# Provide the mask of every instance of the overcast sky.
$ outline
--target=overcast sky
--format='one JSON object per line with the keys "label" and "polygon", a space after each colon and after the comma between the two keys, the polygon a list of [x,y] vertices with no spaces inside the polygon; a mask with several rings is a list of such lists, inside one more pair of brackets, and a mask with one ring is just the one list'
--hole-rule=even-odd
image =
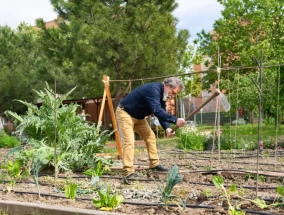
{"label": "overcast sky", "polygon": [[[221,17],[221,13],[222,7],[216,0],[177,0],[179,6],[174,12],[174,16],[178,18],[179,22],[177,27],[180,29],[189,29],[191,36],[191,41],[196,37],[196,33],[200,32],[203,28],[207,31],[211,30],[213,24],[215,20]],[[42,18],[46,21],[54,20],[57,16],[52,7],[49,0],[1,0],[0,13],[0,26],[7,25],[15,29],[23,21],[29,24],[34,25],[37,18]]]}

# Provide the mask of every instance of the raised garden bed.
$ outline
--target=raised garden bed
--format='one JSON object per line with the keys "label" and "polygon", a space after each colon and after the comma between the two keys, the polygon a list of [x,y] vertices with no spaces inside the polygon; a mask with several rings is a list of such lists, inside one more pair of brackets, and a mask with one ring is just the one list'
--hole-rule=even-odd
{"label": "raised garden bed", "polygon": [[[211,154],[207,152],[186,152],[169,148],[160,151],[161,164],[171,168],[175,163],[178,167],[180,172],[183,176],[183,181],[175,186],[172,193],[185,201],[186,207],[183,211],[176,205],[181,203],[178,199],[175,203],[169,202],[168,208],[166,209],[161,193],[158,188],[161,184],[161,180],[166,180],[167,174],[147,174],[147,156],[144,149],[136,151],[135,162],[140,180],[134,180],[131,185],[123,184],[121,167],[118,160],[111,173],[101,176],[99,184],[92,187],[89,183],[92,179],[82,174],[78,174],[70,173],[60,174],[57,180],[54,179],[52,174],[39,177],[39,183],[40,196],[38,190],[33,181],[32,177],[25,179],[18,180],[10,192],[6,191],[9,185],[9,181],[0,184],[0,200],[4,200],[26,202],[44,205],[49,205],[80,208],[94,210],[94,214],[99,210],[92,202],[92,198],[99,198],[96,189],[110,184],[112,191],[115,190],[124,197],[124,203],[119,207],[113,211],[114,213],[137,214],[198,214],[202,215],[211,214],[227,214],[228,203],[222,190],[215,187],[213,181],[213,176],[222,176],[224,179],[224,184],[227,189],[235,183],[238,195],[248,200],[243,200],[233,195],[230,201],[233,206],[242,203],[241,208],[247,214],[284,214],[284,209],[280,207],[274,208],[262,209],[251,202],[249,200],[256,198],[256,185],[258,190],[258,197],[264,200],[269,205],[279,197],[275,189],[280,185],[283,185],[284,178],[283,163],[281,152],[278,153],[276,160],[272,151],[267,151],[260,159],[259,163],[260,167],[258,184],[256,178],[256,152],[237,151],[233,152],[221,152],[220,162],[215,154],[211,159]],[[77,190],[77,196],[75,200],[71,200],[66,198],[62,189],[67,180],[80,184],[80,189]],[[7,151],[8,150],[0,150],[2,160]],[[35,210],[41,211],[36,206]]]}

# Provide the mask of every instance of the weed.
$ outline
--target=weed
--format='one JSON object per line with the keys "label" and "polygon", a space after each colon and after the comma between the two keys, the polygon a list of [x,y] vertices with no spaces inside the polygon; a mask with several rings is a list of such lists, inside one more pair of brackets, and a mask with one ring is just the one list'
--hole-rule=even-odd
{"label": "weed", "polygon": [[245,196],[248,191],[248,190],[244,188],[240,188],[238,191],[238,195],[241,196]]}
{"label": "weed", "polygon": [[191,163],[190,163],[187,165],[189,169],[193,169],[191,168],[193,167]]}
{"label": "weed", "polygon": [[204,170],[209,171],[213,169],[213,166],[209,165],[206,165],[202,167]]}
{"label": "weed", "polygon": [[210,188],[206,188],[204,189],[200,192],[200,193],[204,195],[204,196],[208,198],[212,196],[212,190]]}
{"label": "weed", "polygon": [[142,190],[144,187],[144,186],[140,184],[138,179],[136,179],[133,185],[134,185],[134,188],[138,190]]}

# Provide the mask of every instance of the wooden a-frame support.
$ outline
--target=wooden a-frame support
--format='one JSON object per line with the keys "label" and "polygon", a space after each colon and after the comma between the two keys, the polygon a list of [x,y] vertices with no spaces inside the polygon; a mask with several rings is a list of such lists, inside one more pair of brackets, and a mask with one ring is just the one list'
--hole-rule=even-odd
{"label": "wooden a-frame support", "polygon": [[103,77],[104,86],[105,86],[104,90],[103,99],[101,105],[99,117],[98,122],[99,124],[102,120],[103,112],[105,104],[106,96],[107,98],[108,104],[111,116],[111,117],[113,128],[115,132],[115,138],[118,151],[118,155],[121,160],[122,156],[122,153],[120,140],[119,133],[117,128],[117,124],[114,110],[111,96],[109,86],[109,77],[105,75]]}

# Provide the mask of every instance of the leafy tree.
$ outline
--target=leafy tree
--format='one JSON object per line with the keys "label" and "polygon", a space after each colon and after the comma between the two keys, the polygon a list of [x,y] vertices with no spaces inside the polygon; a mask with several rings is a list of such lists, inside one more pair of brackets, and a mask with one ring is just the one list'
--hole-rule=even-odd
{"label": "leafy tree", "polygon": [[[102,95],[103,85],[101,81],[103,75],[106,74],[112,79],[134,79],[148,77],[152,77],[177,73],[182,59],[182,55],[185,53],[189,32],[186,30],[177,31],[175,26],[177,21],[171,13],[177,6],[176,0],[132,0],[126,1],[120,0],[116,1],[94,0],[71,0],[67,1],[61,0],[51,0],[52,5],[59,15],[58,22],[60,28],[53,28],[49,29],[45,28],[43,20],[37,20],[37,26],[43,29],[42,41],[47,57],[48,55],[67,77],[71,77],[69,81],[79,85],[78,89],[81,96],[87,96]],[[126,93],[131,89],[131,83],[125,83],[111,84],[111,91],[115,93],[117,101]],[[132,88],[142,83],[132,83]]]}
{"label": "leafy tree", "polygon": [[17,111],[21,110],[23,106],[13,103],[12,100],[17,98],[31,101],[33,96],[29,93],[30,91],[31,80],[35,79],[34,69],[34,65],[35,53],[33,48],[33,44],[30,44],[31,38],[29,33],[22,33],[16,32],[7,26],[3,26],[5,27],[0,27],[0,89],[0,112],[10,109]]}
{"label": "leafy tree", "polygon": [[8,109],[18,112],[23,112],[26,108],[21,104],[12,101],[18,99],[30,102],[35,102],[36,97],[32,92],[32,88],[37,89],[43,85],[44,81],[53,82],[53,79],[51,75],[47,70],[47,58],[43,56],[43,55],[38,39],[39,31],[23,23],[21,23],[16,31],[7,26],[0,26],[0,100],[0,113]]}
{"label": "leafy tree", "polygon": [[[219,0],[217,1],[225,7],[222,13],[223,17],[215,21],[212,31],[208,33],[203,30],[199,35],[199,40],[201,52],[211,57],[215,68],[218,64],[218,48],[222,59],[222,67],[231,66],[256,66],[257,64],[253,56],[259,58],[261,49],[264,53],[263,62],[268,65],[281,63],[283,58],[284,50],[283,46],[284,42],[283,38],[284,28],[283,14],[284,1],[270,0],[265,1],[259,0]],[[276,89],[277,77],[275,69],[265,69],[263,75],[263,80],[268,84],[264,87],[263,94],[264,102],[263,106],[266,112],[269,112],[272,102],[275,110],[277,93]],[[254,104],[252,109],[256,109],[258,102],[252,82],[249,77],[241,79],[244,81],[241,85],[245,85],[251,89],[242,94],[240,103],[247,105],[250,103]],[[221,72],[221,85],[224,89],[226,86],[224,79],[229,79],[232,83],[236,77],[235,72]],[[209,84],[213,83],[217,78],[217,73],[209,73],[204,80],[204,87],[209,88]],[[241,75],[253,76],[258,83],[258,78],[253,73],[258,71],[255,69],[239,69]],[[234,94],[236,89],[229,91]],[[254,95],[253,100],[250,96]]]}

